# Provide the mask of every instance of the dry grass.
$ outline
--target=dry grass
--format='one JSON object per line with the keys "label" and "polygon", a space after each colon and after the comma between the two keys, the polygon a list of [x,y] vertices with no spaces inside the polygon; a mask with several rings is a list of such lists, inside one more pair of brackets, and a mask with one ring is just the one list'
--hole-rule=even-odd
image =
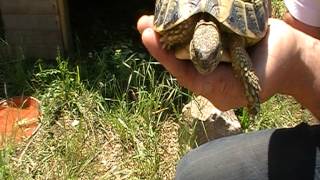
{"label": "dry grass", "polygon": [[160,155],[159,172],[158,170],[159,176],[160,178],[166,180],[174,179],[175,175],[175,169],[177,162],[180,158],[179,157],[180,148],[179,141],[179,132],[180,126],[172,120],[168,120],[163,123],[160,130],[159,144],[158,151]]}

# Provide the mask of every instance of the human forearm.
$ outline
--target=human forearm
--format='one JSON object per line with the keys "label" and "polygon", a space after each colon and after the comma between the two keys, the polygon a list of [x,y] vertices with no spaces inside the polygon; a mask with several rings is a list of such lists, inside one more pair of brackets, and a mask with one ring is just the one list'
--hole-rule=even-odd
{"label": "human forearm", "polygon": [[319,73],[320,69],[320,41],[314,38],[307,36],[303,34],[299,34],[299,46],[300,62],[295,65],[295,68],[293,68],[294,79],[292,79],[294,88],[293,86],[291,90],[291,95],[296,98],[299,102],[307,108],[320,120],[320,77]]}
{"label": "human forearm", "polygon": [[[297,99],[300,103],[311,111],[320,120],[320,78],[319,74],[320,68],[320,41],[310,36],[287,25],[281,21],[270,19],[270,30],[267,39],[259,46],[257,46],[251,55],[255,61],[254,66],[259,76],[262,89],[260,96],[263,102],[275,94],[278,93],[290,95]],[[260,60],[266,58],[265,62]]]}

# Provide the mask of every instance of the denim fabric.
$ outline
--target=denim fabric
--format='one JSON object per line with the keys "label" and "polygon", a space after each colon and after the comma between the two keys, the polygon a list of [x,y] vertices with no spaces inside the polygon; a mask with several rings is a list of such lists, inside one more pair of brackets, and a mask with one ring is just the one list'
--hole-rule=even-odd
{"label": "denim fabric", "polygon": [[207,143],[191,151],[186,155],[183,158],[178,165],[176,175],[176,180],[194,180],[198,179],[205,180],[239,180],[243,179],[248,180],[257,180],[255,179],[263,180],[267,179],[268,175],[267,169],[268,165],[267,163],[268,155],[268,142],[274,130],[266,130],[258,132],[236,135],[218,139]]}
{"label": "denim fabric", "polygon": [[316,156],[315,171],[314,180],[320,180],[320,151],[319,146],[317,149]]}
{"label": "denim fabric", "polygon": [[[277,134],[275,129],[267,130],[243,134],[221,138],[202,145],[192,150],[181,159],[177,167],[176,178],[178,180],[189,180],[193,179],[198,180],[216,180],[214,179],[221,180],[265,180],[269,177],[268,172],[270,157],[269,151],[270,139],[273,134]],[[312,166],[314,169],[314,180],[320,180],[320,153],[318,148],[317,152],[312,155],[316,162]],[[280,159],[272,162],[282,165],[282,156]],[[290,169],[290,173],[295,173],[295,169],[284,167],[284,170]],[[286,148],[279,147],[287,151]],[[298,161],[297,163],[299,167],[300,166]],[[280,165],[280,172],[282,167]],[[277,179],[276,177],[271,179]]]}

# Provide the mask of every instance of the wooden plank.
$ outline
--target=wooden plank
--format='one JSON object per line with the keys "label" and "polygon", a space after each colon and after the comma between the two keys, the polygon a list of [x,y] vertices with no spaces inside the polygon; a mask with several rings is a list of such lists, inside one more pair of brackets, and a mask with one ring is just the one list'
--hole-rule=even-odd
{"label": "wooden plank", "polygon": [[38,58],[53,59],[57,56],[58,48],[60,47],[56,46],[44,46],[40,45],[42,46],[27,46],[29,47],[21,46],[8,46],[0,47],[0,58],[4,58],[3,59],[7,58],[16,57],[22,55],[29,58]]}
{"label": "wooden plank", "polygon": [[2,16],[6,40],[10,45],[3,48],[0,46],[0,57],[7,54],[13,56],[16,54],[21,54],[21,49],[24,49],[24,55],[28,57],[45,58],[56,58],[57,46],[62,52],[73,50],[72,45],[67,0],[0,0],[0,13],[2,10]]}
{"label": "wooden plank", "polygon": [[59,31],[58,22],[58,17],[55,15],[9,15],[3,14],[2,17],[5,29],[5,31],[18,30],[49,30],[53,31],[54,30]]}
{"label": "wooden plank", "polygon": [[68,2],[65,0],[57,0],[58,10],[59,18],[59,22],[60,28],[62,32],[63,46],[65,51],[67,52],[71,52],[73,49],[72,38],[70,25],[69,14]]}
{"label": "wooden plank", "polygon": [[36,46],[22,47],[23,52],[26,57],[41,58],[51,59],[55,59],[56,58],[58,49],[62,49],[60,48],[62,47],[54,46],[48,45],[50,46]]}
{"label": "wooden plank", "polygon": [[57,8],[56,1],[54,0],[0,0],[0,7],[3,14],[56,14],[57,12]]}
{"label": "wooden plank", "polygon": [[12,45],[24,45],[28,46],[33,45],[49,45],[58,46],[56,45],[62,46],[62,42],[60,32],[56,31],[46,31],[20,30],[13,30],[15,31],[10,31],[6,33],[6,41]]}

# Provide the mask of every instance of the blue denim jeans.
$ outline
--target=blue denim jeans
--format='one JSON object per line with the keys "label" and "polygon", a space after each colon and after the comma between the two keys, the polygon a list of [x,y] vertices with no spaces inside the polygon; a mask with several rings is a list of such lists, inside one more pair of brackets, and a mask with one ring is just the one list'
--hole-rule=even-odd
{"label": "blue denim jeans", "polygon": [[176,178],[178,180],[243,180],[265,180],[269,179],[274,180],[289,180],[299,179],[303,180],[320,179],[320,153],[319,149],[320,141],[320,126],[310,126],[306,124],[301,124],[294,128],[276,129],[266,130],[221,138],[202,145],[186,154],[180,161],[177,167]]}

